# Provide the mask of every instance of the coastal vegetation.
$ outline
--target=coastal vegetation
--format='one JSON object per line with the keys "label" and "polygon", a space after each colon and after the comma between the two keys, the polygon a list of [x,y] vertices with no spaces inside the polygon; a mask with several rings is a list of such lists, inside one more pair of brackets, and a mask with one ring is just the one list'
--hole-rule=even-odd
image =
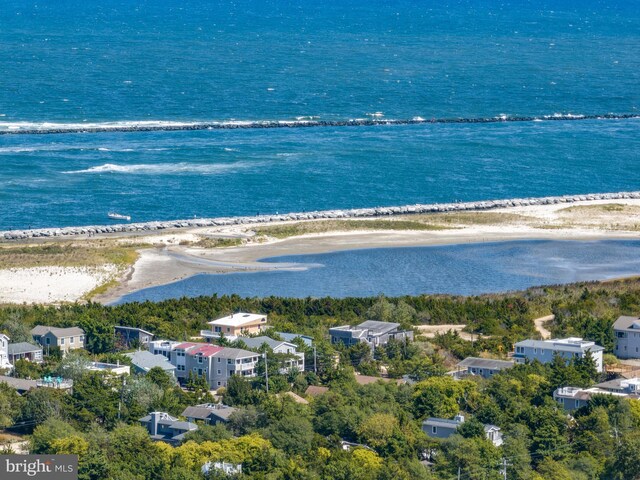
{"label": "coastal vegetation", "polygon": [[[223,478],[220,472],[201,473],[201,466],[209,460],[242,464],[243,472],[234,478],[281,479],[449,479],[451,478],[500,480],[506,467],[508,477],[522,480],[563,479],[628,479],[640,475],[640,401],[595,395],[588,405],[568,416],[550,395],[559,386],[587,387],[604,379],[589,356],[568,363],[558,360],[546,365],[535,362],[505,370],[489,379],[474,377],[457,382],[444,373],[466,355],[505,357],[515,341],[538,336],[533,319],[552,312],[556,319],[544,325],[555,335],[574,335],[597,341],[610,352],[613,346],[611,324],[615,316],[640,312],[640,279],[534,288],[521,292],[473,297],[436,296],[315,299],[204,297],[118,305],[10,306],[0,309],[0,329],[17,341],[29,340],[29,329],[36,324],[82,327],[86,332],[86,352],[68,354],[64,359],[52,352],[41,365],[19,361],[14,374],[25,379],[60,374],[75,381],[70,394],[51,389],[36,389],[20,397],[10,388],[0,383],[0,426],[28,435],[31,453],[68,453],[80,455],[79,479],[186,479]],[[113,325],[122,324],[147,328],[159,338],[190,339],[211,319],[240,309],[269,313],[270,335],[282,330],[312,335],[315,351],[298,340],[307,362],[304,371],[280,372],[276,354],[260,361],[255,378],[234,377],[220,393],[222,402],[237,409],[226,425],[202,426],[177,447],[153,442],[137,420],[151,411],[164,411],[178,417],[186,406],[213,400],[202,382],[195,378],[182,389],[160,369],[125,381],[77,367],[89,359],[129,363],[113,336]],[[428,339],[418,335],[415,342],[392,341],[373,352],[364,344],[347,347],[327,342],[327,328],[340,324],[355,324],[365,319],[395,321],[407,327],[429,324],[467,324],[466,330],[479,334],[472,342],[452,331]],[[449,418],[462,411],[467,419],[456,435],[442,441],[425,436],[420,422],[430,416]],[[485,438],[483,424],[499,425],[504,434],[504,444],[498,448]],[[309,385],[328,387],[327,393],[307,397],[309,404],[297,402],[284,391],[304,396]],[[381,377],[377,383],[360,384],[356,373]],[[390,380],[402,377],[411,380],[408,384]],[[240,341],[223,344],[242,347]]]}

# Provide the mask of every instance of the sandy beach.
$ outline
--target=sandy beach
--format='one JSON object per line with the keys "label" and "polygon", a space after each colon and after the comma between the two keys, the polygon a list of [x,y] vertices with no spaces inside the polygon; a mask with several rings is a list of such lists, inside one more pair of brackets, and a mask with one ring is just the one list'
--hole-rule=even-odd
{"label": "sandy beach", "polygon": [[[109,267],[80,270],[76,267],[48,266],[0,270],[0,303],[53,303],[81,301],[90,290],[110,280],[115,286],[95,296],[91,300],[108,303],[136,290],[166,284],[200,273],[219,273],[273,269],[297,269],[296,264],[260,263],[259,259],[289,255],[312,254],[355,249],[472,243],[530,239],[575,240],[640,239],[640,200],[625,199],[612,201],[585,201],[568,204],[524,206],[493,210],[489,212],[467,212],[463,214],[438,214],[385,217],[384,221],[406,220],[423,222],[434,229],[363,229],[360,222],[358,230],[311,232],[284,238],[269,235],[269,227],[248,224],[222,227],[192,228],[160,233],[103,235],[96,239],[78,239],[74,242],[107,241],[120,245],[136,245],[138,259],[126,270]],[[233,241],[238,245],[212,247],[205,242],[216,240]],[[277,226],[295,224],[304,228],[309,222],[280,222]]]}

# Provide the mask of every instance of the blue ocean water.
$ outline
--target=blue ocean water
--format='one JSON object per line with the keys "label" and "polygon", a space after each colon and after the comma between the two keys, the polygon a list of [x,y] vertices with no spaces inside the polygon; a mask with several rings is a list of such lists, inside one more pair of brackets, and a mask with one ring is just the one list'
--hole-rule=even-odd
{"label": "blue ocean water", "polygon": [[263,260],[267,262],[293,262],[311,267],[301,271],[277,271],[224,274],[201,274],[167,285],[141,290],[120,298],[116,303],[151,300],[156,301],[185,296],[237,294],[248,297],[280,296],[285,297],[363,297],[384,294],[388,296],[417,295],[426,293],[472,295],[525,289],[532,286],[599,280],[640,274],[640,241],[511,241],[503,242],[422,247],[355,250],[313,255],[279,257]]}
{"label": "blue ocean water", "polygon": [[[331,0],[320,2],[261,0],[206,2],[191,0],[128,0],[31,2],[23,0],[4,0],[0,9],[0,129],[53,123],[293,119],[306,116],[333,119],[361,118],[378,111],[387,118],[476,117],[515,115],[637,113],[640,101],[640,9],[634,1],[507,2],[494,0],[432,1]],[[486,125],[436,125],[281,130],[75,134],[51,136],[0,136],[0,229],[105,223],[108,210],[132,215],[134,221],[463,200],[639,189],[640,120],[610,120]]]}

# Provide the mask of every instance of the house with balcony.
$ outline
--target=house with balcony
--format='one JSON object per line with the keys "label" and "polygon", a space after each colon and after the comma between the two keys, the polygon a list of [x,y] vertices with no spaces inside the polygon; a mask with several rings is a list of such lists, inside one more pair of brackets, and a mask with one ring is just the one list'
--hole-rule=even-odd
{"label": "house with balcony", "polygon": [[366,343],[372,348],[385,345],[392,339],[403,340],[413,340],[413,331],[409,330],[400,330],[400,323],[386,322],[368,320],[356,326],[352,326],[348,325],[330,328],[329,332],[332,344],[336,344],[341,343],[347,346],[352,346],[361,343]]}
{"label": "house with balcony", "polygon": [[638,398],[637,394],[630,394],[603,389],[596,386],[589,388],[584,388],[567,386],[556,389],[553,393],[553,399],[563,407],[565,411],[570,412],[579,408],[586,406],[594,395],[610,395],[625,398]]}
{"label": "house with balcony", "polygon": [[210,330],[203,330],[199,333],[206,341],[210,342],[223,336],[231,340],[234,340],[241,336],[251,335],[263,332],[267,327],[267,315],[240,312],[208,322],[210,326]]}
{"label": "house with balcony", "polygon": [[286,357],[279,372],[285,374],[293,370],[304,371],[305,365],[305,357],[304,352],[297,352],[297,346],[292,343],[284,341],[276,340],[266,336],[259,336],[257,337],[246,337],[241,339],[248,348],[255,351],[260,351],[265,346],[271,351],[276,354],[280,354]]}
{"label": "house with balcony", "polygon": [[149,348],[152,353],[165,356],[170,363],[176,367],[175,374],[179,381],[183,383],[188,380],[190,374],[205,378],[211,389],[215,389],[226,386],[229,378],[234,375],[240,375],[246,377],[255,377],[255,369],[261,355],[247,350],[223,347],[207,343],[187,342],[175,342],[163,340],[150,342]]}
{"label": "house with balcony", "polygon": [[523,363],[536,360],[542,363],[551,363],[557,354],[568,362],[574,358],[584,358],[589,352],[595,361],[597,372],[603,372],[603,355],[604,347],[595,344],[593,341],[588,341],[575,337],[571,337],[563,339],[541,340],[526,340],[516,343],[513,357],[516,363]]}
{"label": "house with balcony", "polygon": [[71,350],[84,348],[85,342],[85,334],[84,330],[78,327],[61,328],[55,327],[38,325],[31,330],[31,334],[35,342],[42,346],[45,354],[48,354],[50,347],[58,347],[64,355]]}
{"label": "house with balcony", "polygon": [[181,443],[184,439],[185,434],[198,429],[197,425],[193,423],[185,421],[181,421],[164,412],[153,412],[148,415],[138,420],[141,425],[148,430],[151,439],[164,442],[175,445]]}
{"label": "house with balcony", "polygon": [[10,343],[8,347],[8,357],[9,361],[13,366],[17,360],[25,360],[34,363],[42,363],[43,359],[43,349],[39,346],[26,342],[21,342],[17,343]]}
{"label": "house with balcony", "polygon": [[617,357],[623,359],[631,359],[640,358],[640,317],[635,316],[620,316],[613,324],[615,343],[614,352]]}

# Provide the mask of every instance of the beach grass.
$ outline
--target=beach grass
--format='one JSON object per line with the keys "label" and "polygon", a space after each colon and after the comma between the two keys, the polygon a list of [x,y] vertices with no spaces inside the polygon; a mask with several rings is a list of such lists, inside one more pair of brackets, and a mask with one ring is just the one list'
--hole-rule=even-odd
{"label": "beach grass", "polygon": [[[211,249],[214,248],[221,248],[234,247],[239,246],[243,244],[243,239],[239,238],[222,238],[204,237],[199,240],[191,243],[187,243],[187,245],[195,247]],[[180,244],[184,245],[183,243]]]}
{"label": "beach grass", "polygon": [[566,213],[578,213],[582,212],[587,213],[594,213],[603,212],[601,213],[620,212],[631,211],[640,212],[640,208],[633,205],[626,205],[618,203],[612,203],[610,204],[584,205],[571,206],[559,210],[559,212]]}
{"label": "beach grass", "polygon": [[360,230],[391,230],[395,231],[402,230],[418,230],[422,231],[429,230],[440,230],[449,229],[452,227],[402,219],[395,220],[379,219],[373,219],[371,220],[332,220],[310,221],[296,223],[277,225],[272,225],[255,228],[254,231],[257,236],[268,236],[278,238],[287,238],[306,234],[336,232],[344,232]]}
{"label": "beach grass", "polygon": [[6,245],[0,246],[0,269],[50,266],[73,267],[90,267],[111,264],[121,267],[125,267],[134,263],[138,257],[136,250],[137,245],[118,245],[114,242],[91,242],[86,244],[74,243],[55,243],[20,245]]}

